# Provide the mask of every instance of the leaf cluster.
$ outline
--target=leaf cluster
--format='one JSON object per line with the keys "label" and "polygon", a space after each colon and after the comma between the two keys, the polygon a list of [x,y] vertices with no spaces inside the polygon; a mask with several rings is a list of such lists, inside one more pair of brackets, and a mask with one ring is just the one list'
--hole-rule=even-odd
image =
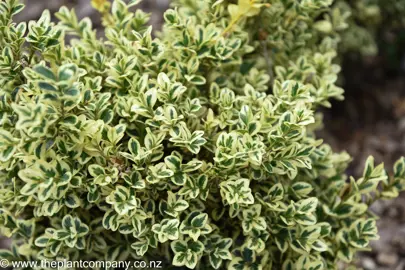
{"label": "leaf cluster", "polygon": [[345,170],[351,159],[346,152],[336,153],[314,134],[323,123],[317,108],[330,106],[330,98],[342,99],[343,91],[336,83],[340,67],[333,62],[337,54],[336,34],[319,16],[331,10],[332,0],[241,0],[173,1],[173,8],[165,11],[163,30],[155,35],[148,23],[150,15],[134,7],[139,1],[91,1],[101,15],[105,29],[105,39],[99,39],[88,17],[79,21],[74,11],[63,7],[55,14],[58,22],[52,22],[47,10],[37,22],[15,24],[11,18],[24,7],[15,0],[4,0],[0,5],[0,233],[14,239],[13,249],[0,251],[0,257],[12,260],[164,260],[167,268],[182,266],[192,269],[335,269],[339,260],[350,262],[357,251],[367,250],[370,241],[378,238],[374,216],[367,209],[378,198],[392,198],[405,188],[405,159],[401,159],[395,164],[393,176],[389,177],[381,164],[376,166],[370,156],[361,178],[346,177]]}

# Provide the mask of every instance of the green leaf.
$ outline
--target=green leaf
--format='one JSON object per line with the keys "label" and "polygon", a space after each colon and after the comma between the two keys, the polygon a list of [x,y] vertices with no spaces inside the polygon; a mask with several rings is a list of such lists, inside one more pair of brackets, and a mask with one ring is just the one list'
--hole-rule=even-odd
{"label": "green leaf", "polygon": [[17,149],[17,147],[12,145],[10,145],[6,147],[0,152],[0,160],[1,162],[5,162],[11,159],[13,155]]}
{"label": "green leaf", "polygon": [[67,64],[62,66],[61,66],[58,71],[58,77],[59,81],[67,81],[71,79],[74,75],[77,69],[77,67],[73,64]]}
{"label": "green leaf", "polygon": [[18,231],[20,234],[29,239],[34,236],[35,228],[35,221],[31,219],[32,220],[19,220],[17,221]]}
{"label": "green leaf", "polygon": [[58,240],[64,240],[70,237],[70,232],[67,230],[57,230],[54,235],[54,237]]}
{"label": "green leaf", "polygon": [[374,158],[371,156],[370,155],[366,161],[365,168],[364,167],[363,177],[365,178],[369,178],[371,174],[374,169]]}
{"label": "green leaf", "polygon": [[330,224],[326,222],[321,222],[317,224],[317,225],[321,227],[320,236],[322,237],[329,236],[332,230],[332,228]]}
{"label": "green leaf", "polygon": [[405,158],[403,157],[400,158],[400,159],[395,162],[394,167],[394,176],[397,177],[404,177],[405,179]]}
{"label": "green leaf", "polygon": [[198,241],[195,241],[189,240],[187,244],[189,249],[195,253],[197,253],[198,255],[198,253],[202,254],[204,250],[204,246],[202,242]]}
{"label": "green leaf", "polygon": [[346,203],[344,203],[341,204],[334,209],[334,213],[335,213],[341,218],[348,217],[355,211],[355,207],[353,204],[344,202]]}
{"label": "green leaf", "polygon": [[103,167],[100,166],[96,164],[91,164],[88,168],[89,172],[91,176],[96,177],[101,175],[105,175],[106,173]]}
{"label": "green leaf", "polygon": [[11,11],[11,15],[13,16],[21,12],[25,6],[24,4],[18,4],[14,6]]}
{"label": "green leaf", "polygon": [[131,138],[128,143],[128,147],[132,155],[136,158],[139,156],[141,150],[141,146],[137,139]]}
{"label": "green leaf", "polygon": [[210,265],[215,269],[219,269],[222,263],[222,259],[218,257],[213,254],[210,254],[209,257]]}
{"label": "green leaf", "polygon": [[176,156],[173,155],[165,157],[165,163],[168,168],[173,171],[177,171],[181,170],[181,159]]}
{"label": "green leaf", "polygon": [[42,90],[53,92],[57,92],[60,90],[54,86],[46,82],[39,82],[38,85]]}
{"label": "green leaf", "polygon": [[170,10],[165,11],[164,16],[165,21],[168,23],[174,24],[175,23],[178,21],[178,15],[176,11],[172,9],[168,9]]}
{"label": "green leaf", "polygon": [[130,0],[128,4],[128,7],[134,6],[139,4],[142,0]]}
{"label": "green leaf", "polygon": [[205,212],[194,217],[191,221],[191,225],[196,228],[200,228],[204,227],[208,220],[208,216]]}
{"label": "green leaf", "polygon": [[312,192],[313,188],[310,184],[303,182],[296,182],[298,183],[294,183],[291,187],[293,191],[299,198],[306,197]]}
{"label": "green leaf", "polygon": [[81,201],[79,197],[76,194],[72,193],[65,197],[65,205],[70,208],[76,208],[81,206]]}
{"label": "green leaf", "polygon": [[189,206],[189,205],[186,200],[183,200],[176,202],[173,207],[173,211],[177,212],[181,212],[188,208]]}
{"label": "green leaf", "polygon": [[186,174],[184,173],[178,172],[173,175],[171,179],[173,183],[179,186],[183,186],[186,183],[187,179],[188,179]]}
{"label": "green leaf", "polygon": [[[186,264],[187,262],[187,255],[184,253],[177,253],[179,254],[175,254],[174,258],[173,256],[173,260],[172,262],[173,266],[182,266]],[[191,256],[193,256],[192,254]]]}
{"label": "green leaf", "polygon": [[35,239],[35,245],[39,247],[46,247],[48,244],[50,240],[50,238],[46,236],[41,236]]}
{"label": "green leaf", "polygon": [[179,241],[174,241],[171,243],[171,247],[172,249],[175,253],[186,252],[188,248],[187,242],[186,241],[182,241],[178,240]]}
{"label": "green leaf", "polygon": [[102,223],[104,228],[108,230],[116,231],[117,230],[119,225],[118,220],[118,215],[115,211],[111,210],[107,212],[104,215]]}
{"label": "green leaf", "polygon": [[34,67],[34,70],[43,77],[49,79],[53,81],[56,81],[56,78],[54,74],[50,69],[46,67],[41,65],[38,65]]}
{"label": "green leaf", "polygon": [[206,79],[202,76],[196,75],[188,76],[190,75],[185,75],[185,77],[187,80],[189,82],[196,85],[204,85],[206,83]]}
{"label": "green leaf", "polygon": [[71,215],[67,215],[63,218],[62,223],[63,228],[68,230],[69,229],[74,226],[74,220],[72,216]]}
{"label": "green leaf", "polygon": [[246,125],[244,126],[248,126],[248,125],[252,119],[253,116],[250,110],[249,106],[245,106],[247,105],[243,106],[239,114],[239,117],[241,121]]}
{"label": "green leaf", "polygon": [[76,88],[74,87],[72,87],[66,90],[64,90],[64,95],[69,97],[70,98],[74,98],[79,96],[80,95],[80,91]]}
{"label": "green leaf", "polygon": [[350,248],[346,246],[342,246],[344,247],[341,247],[337,254],[338,258],[346,262],[351,262],[353,258],[354,254],[353,250]]}
{"label": "green leaf", "polygon": [[321,240],[317,240],[312,244],[312,248],[319,252],[323,252],[328,250],[328,248],[326,244]]}
{"label": "green leaf", "polygon": [[10,251],[5,249],[0,249],[0,258],[4,259],[10,262],[14,260],[15,259],[15,255]]}
{"label": "green leaf", "polygon": [[130,177],[124,177],[125,182],[129,184],[132,187],[136,189],[144,189],[146,185],[145,181],[142,178],[141,174],[137,171],[133,171],[133,172]]}
{"label": "green leaf", "polygon": [[318,199],[314,197],[306,199],[302,200],[301,200],[296,204],[297,206],[297,212],[304,214],[314,212],[318,204]]}

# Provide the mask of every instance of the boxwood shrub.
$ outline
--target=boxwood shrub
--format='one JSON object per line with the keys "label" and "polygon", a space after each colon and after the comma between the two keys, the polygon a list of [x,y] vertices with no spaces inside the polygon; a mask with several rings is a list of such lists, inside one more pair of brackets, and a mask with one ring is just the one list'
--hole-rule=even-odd
{"label": "boxwood shrub", "polygon": [[340,68],[334,61],[341,39],[340,32],[345,28],[344,16],[333,25],[324,17],[332,14],[332,0],[238,0],[176,0],[164,14],[164,27],[155,33],[148,24],[150,14],[135,8],[139,1],[92,0],[102,19],[104,33],[98,34],[87,17],[79,21],[73,10],[63,7],[53,17],[46,9],[38,21],[15,23],[12,18],[25,7],[16,0],[3,0],[0,7],[0,233],[13,239],[12,249],[0,251],[0,257],[10,260],[162,260],[166,269],[181,267],[193,269],[337,269],[339,260],[350,263],[357,251],[368,250],[370,241],[377,239],[376,217],[367,209],[376,199],[396,197],[403,188],[405,176],[405,162],[403,158],[396,163],[391,177],[370,157],[366,162],[363,176],[346,177],[345,171],[351,159],[346,152],[336,153],[315,134],[324,125],[318,109],[331,106],[330,99],[343,99],[343,90],[336,83]]}

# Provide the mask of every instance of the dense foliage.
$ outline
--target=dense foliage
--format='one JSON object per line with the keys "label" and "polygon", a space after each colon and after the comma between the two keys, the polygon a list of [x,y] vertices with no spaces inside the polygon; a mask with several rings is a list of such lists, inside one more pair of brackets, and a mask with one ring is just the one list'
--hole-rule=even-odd
{"label": "dense foliage", "polygon": [[[377,54],[380,40],[383,36],[390,32],[397,32],[405,27],[405,0],[336,0],[330,13],[326,16],[326,20],[333,25],[344,20],[346,24],[344,31],[340,32],[342,42],[340,52],[359,52],[363,55],[368,56]],[[387,50],[390,48],[382,48]]]}
{"label": "dense foliage", "polygon": [[322,106],[329,107],[331,98],[342,99],[343,90],[335,84],[341,67],[333,63],[341,39],[340,32],[346,28],[345,15],[331,25],[326,18],[333,13],[332,0],[238,0],[177,0],[164,15],[165,24],[155,39],[148,24],[149,15],[139,10],[131,11],[139,1],[92,1],[94,7],[101,12],[106,38],[99,38],[89,19],[78,20],[73,10],[62,7],[56,15],[57,23],[52,22],[48,10],[35,22],[14,24],[12,17],[24,8],[15,0],[4,0],[0,5],[0,233],[14,238],[12,251],[0,251],[0,257],[12,260],[62,259],[77,260],[165,260],[167,270],[172,266],[203,269],[336,269],[338,261],[350,262],[357,251],[368,249],[369,241],[378,238],[375,217],[367,208],[377,199],[395,197],[403,189],[405,178],[405,160],[401,159],[394,165],[394,175],[389,178],[382,165],[375,165],[371,156],[366,163],[364,173],[360,178],[346,177],[345,170],[351,158],[347,153],[337,153],[315,136],[315,129],[322,127],[322,116],[315,111]]}

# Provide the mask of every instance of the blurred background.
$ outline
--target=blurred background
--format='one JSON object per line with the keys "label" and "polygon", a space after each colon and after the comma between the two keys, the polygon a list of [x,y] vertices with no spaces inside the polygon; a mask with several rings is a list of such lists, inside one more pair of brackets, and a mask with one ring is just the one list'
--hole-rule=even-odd
{"label": "blurred background", "polygon": [[[48,9],[50,10],[51,14],[58,11],[61,6],[65,6],[69,8],[74,8],[78,17],[79,18],[90,17],[93,23],[93,26],[97,28],[102,26],[101,25],[100,17],[98,13],[91,5],[89,0],[52,0],[48,1],[40,0],[27,0],[23,1],[26,6],[22,12],[17,15],[15,19],[18,21],[24,21],[35,20],[39,18],[43,10]],[[156,27],[160,27],[162,20],[162,15],[164,11],[169,7],[170,0],[143,0],[137,7],[147,12],[151,12],[151,19],[150,23]]]}
{"label": "blurred background", "polygon": [[[405,154],[405,30],[403,23],[392,23],[392,14],[382,13],[382,19],[379,25],[373,28],[375,35],[376,54],[363,54],[359,52],[346,51],[342,59],[342,85],[345,90],[345,102],[334,102],[332,108],[324,110],[324,122],[329,124],[318,134],[337,151],[346,150],[354,159],[347,173],[355,176],[361,175],[364,162],[368,155],[373,155],[377,162],[385,162],[387,169],[391,170],[394,160]],[[392,201],[385,201],[374,204],[372,208],[381,217],[378,223],[381,240],[373,242],[373,252],[361,254],[358,261],[358,266],[364,269],[395,270],[405,270],[405,192],[400,197]],[[15,18],[19,21],[37,20],[44,9],[49,9],[51,13],[55,12],[63,5],[75,9],[79,18],[90,17],[96,29],[101,26],[99,14],[91,7],[90,0],[26,0],[26,9]],[[162,22],[162,14],[169,6],[169,0],[144,0],[139,6],[144,10],[152,13],[151,22],[155,29],[159,29]],[[405,1],[399,0],[387,0],[387,5],[400,5]],[[8,240],[0,240],[0,246],[7,246]],[[404,4],[396,10],[402,11],[405,17],[405,10],[401,10]]]}

